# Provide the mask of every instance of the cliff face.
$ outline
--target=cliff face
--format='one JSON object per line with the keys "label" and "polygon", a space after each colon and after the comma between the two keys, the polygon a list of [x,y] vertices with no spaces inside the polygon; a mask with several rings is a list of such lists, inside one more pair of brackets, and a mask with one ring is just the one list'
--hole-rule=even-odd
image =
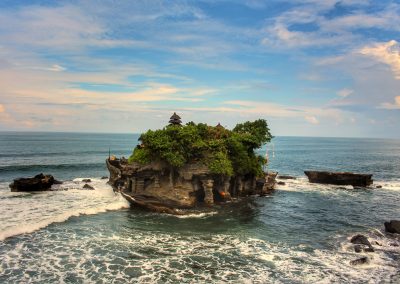
{"label": "cliff face", "polygon": [[154,210],[172,213],[176,213],[175,209],[182,209],[193,208],[199,206],[211,206],[216,203],[225,202],[234,198],[258,194],[262,195],[267,193],[274,189],[276,173],[266,174],[265,178],[257,180],[254,176],[243,176],[229,177],[211,174],[209,170],[205,165],[198,163],[190,163],[178,169],[173,168],[160,162],[154,162],[144,166],[136,163],[132,163],[128,164],[126,160],[112,159],[107,159],[106,163],[110,173],[110,184],[126,198],[129,202]]}

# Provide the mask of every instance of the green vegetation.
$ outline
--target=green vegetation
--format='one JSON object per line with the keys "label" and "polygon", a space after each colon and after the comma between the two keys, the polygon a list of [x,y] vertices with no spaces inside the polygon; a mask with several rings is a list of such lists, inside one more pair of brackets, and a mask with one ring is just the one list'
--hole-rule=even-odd
{"label": "green vegetation", "polygon": [[235,175],[245,175],[250,174],[258,176],[262,176],[262,165],[266,162],[264,158],[256,155],[255,150],[271,140],[271,135],[266,120],[260,119],[253,122],[247,122],[237,125],[233,130],[229,130],[219,125],[214,127],[201,123],[197,124],[190,122],[183,126],[177,125],[170,125],[161,130],[149,130],[138,139],[143,143],[134,149],[133,153],[129,159],[129,163],[136,162],[146,164],[155,160],[160,160],[165,162],[174,167],[178,168],[189,162],[201,162],[208,166],[212,173],[230,176]]}

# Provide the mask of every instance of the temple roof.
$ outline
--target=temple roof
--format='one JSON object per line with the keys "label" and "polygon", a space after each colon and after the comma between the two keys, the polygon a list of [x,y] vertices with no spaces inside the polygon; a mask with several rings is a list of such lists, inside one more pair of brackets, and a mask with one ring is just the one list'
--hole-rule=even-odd
{"label": "temple roof", "polygon": [[169,121],[170,124],[177,125],[181,125],[182,122],[180,116],[178,115],[174,112],[174,113],[171,117]]}
{"label": "temple roof", "polygon": [[174,112],[174,114],[169,118],[172,120],[179,120],[182,118],[180,116],[176,114],[176,112]]}

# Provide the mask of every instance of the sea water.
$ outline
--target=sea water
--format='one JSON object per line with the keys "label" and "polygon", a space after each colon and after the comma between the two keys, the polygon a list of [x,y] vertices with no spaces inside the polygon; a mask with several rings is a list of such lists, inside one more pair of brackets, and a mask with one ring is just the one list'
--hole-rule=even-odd
{"label": "sea water", "polygon": [[[219,207],[212,212],[178,216],[148,212],[130,207],[125,200],[115,193],[102,177],[107,174],[105,159],[111,154],[128,157],[137,142],[138,135],[109,134],[31,133],[0,133],[0,283],[222,283],[400,283],[400,254],[399,239],[383,236],[383,221],[400,218],[400,141],[377,139],[277,137],[267,147],[260,150],[260,154],[268,154],[270,160],[269,169],[296,176],[296,180],[288,180],[269,196],[249,199]],[[383,188],[355,189],[349,187],[309,184],[302,171],[310,169],[321,170],[342,170],[374,174],[375,184]],[[41,172],[53,175],[64,183],[56,187],[57,191],[36,193],[22,193],[10,192],[8,185],[13,179],[22,176],[32,176]],[[374,253],[355,253],[349,239],[358,232],[369,237],[375,249]],[[349,261],[368,255],[370,263],[353,267]],[[83,178],[91,178],[94,190],[82,190]]]}

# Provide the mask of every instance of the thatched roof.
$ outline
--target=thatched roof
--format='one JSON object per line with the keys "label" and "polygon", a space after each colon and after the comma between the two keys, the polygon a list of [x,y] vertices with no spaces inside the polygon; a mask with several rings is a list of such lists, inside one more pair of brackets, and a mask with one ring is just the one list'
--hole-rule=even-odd
{"label": "thatched roof", "polygon": [[174,112],[174,113],[170,118],[170,120],[179,120],[182,118],[180,116],[176,114],[176,112]]}
{"label": "thatched roof", "polygon": [[174,113],[171,117],[169,121],[170,124],[177,125],[181,125],[182,122],[180,116],[178,115],[174,112]]}

